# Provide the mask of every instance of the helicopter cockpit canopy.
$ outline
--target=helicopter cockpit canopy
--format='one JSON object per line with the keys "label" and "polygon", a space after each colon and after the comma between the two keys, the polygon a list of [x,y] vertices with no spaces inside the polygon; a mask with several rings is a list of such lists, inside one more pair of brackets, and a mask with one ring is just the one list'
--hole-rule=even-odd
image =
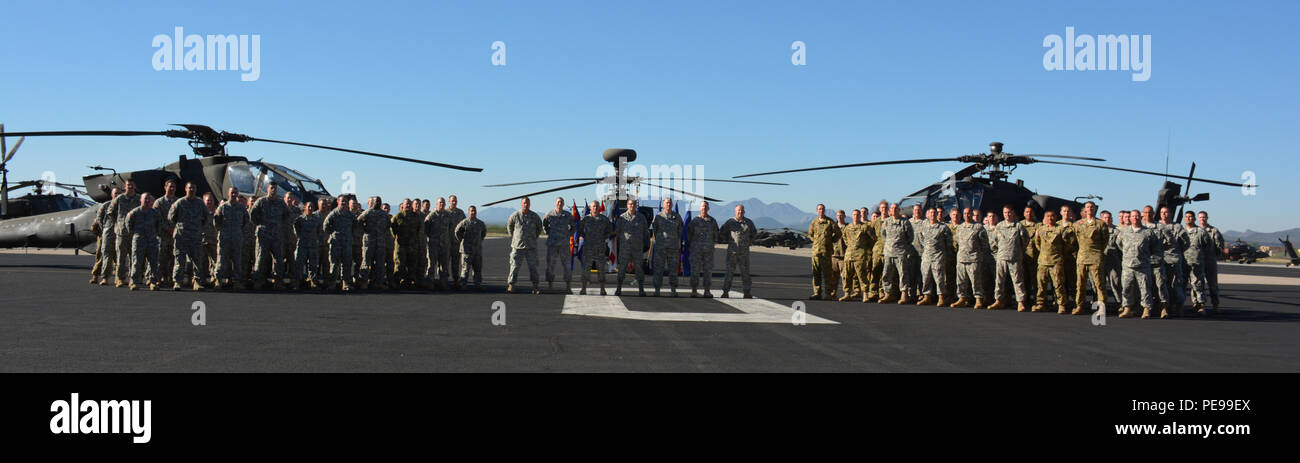
{"label": "helicopter cockpit canopy", "polygon": [[330,195],[319,180],[311,178],[300,172],[278,164],[251,161],[246,163],[235,163],[227,166],[227,178],[232,186],[237,187],[242,194],[257,196],[265,194],[266,186],[271,183],[275,183],[281,193],[292,192],[301,199],[314,199],[318,197]]}

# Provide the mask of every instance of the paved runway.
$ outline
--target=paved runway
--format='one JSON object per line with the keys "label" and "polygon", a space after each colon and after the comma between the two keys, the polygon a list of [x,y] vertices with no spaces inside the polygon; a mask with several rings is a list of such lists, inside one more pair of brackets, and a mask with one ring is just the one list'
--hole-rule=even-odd
{"label": "paved runway", "polygon": [[[490,291],[483,293],[388,293],[336,294],[252,292],[137,292],[87,284],[91,256],[0,254],[0,372],[112,372],[199,371],[528,372],[985,372],[1213,372],[1300,371],[1300,269],[1223,265],[1220,272],[1295,279],[1296,284],[1236,284],[1223,286],[1224,315],[1216,319],[1139,320],[1108,317],[1105,326],[1093,326],[1092,317],[804,300],[810,292],[808,258],[761,252],[752,253],[756,300],[725,301],[683,298],[615,297],[504,294],[506,241],[488,240],[485,268]],[[190,322],[196,302],[203,304],[207,325],[195,326]],[[804,302],[807,324],[793,325],[795,302]],[[721,289],[722,252],[718,250],[714,289]],[[493,317],[503,305],[505,325],[493,325]]]}

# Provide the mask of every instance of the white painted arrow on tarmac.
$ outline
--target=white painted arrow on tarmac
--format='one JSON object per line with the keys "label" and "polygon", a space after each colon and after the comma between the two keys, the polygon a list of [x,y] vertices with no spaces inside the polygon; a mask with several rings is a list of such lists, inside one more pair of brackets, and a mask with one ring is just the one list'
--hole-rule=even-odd
{"label": "white painted arrow on tarmac", "polygon": [[[795,316],[795,310],[787,306],[763,299],[720,298],[721,290],[713,290],[713,301],[719,302],[738,310],[743,313],[648,312],[628,310],[619,296],[580,295],[572,294],[565,296],[562,314],[610,318],[657,321],[712,322],[747,323],[778,323],[791,324]],[[808,314],[804,314],[802,322],[809,324],[840,324],[834,321]]]}

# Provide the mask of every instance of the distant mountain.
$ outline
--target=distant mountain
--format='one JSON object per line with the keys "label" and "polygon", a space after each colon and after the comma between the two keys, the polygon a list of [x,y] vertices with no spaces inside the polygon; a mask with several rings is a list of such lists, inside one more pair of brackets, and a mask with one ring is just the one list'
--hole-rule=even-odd
{"label": "distant mountain", "polygon": [[517,208],[503,207],[486,207],[488,208],[483,208],[478,211],[478,218],[489,225],[505,225],[509,217]]}
{"label": "distant mountain", "polygon": [[1294,228],[1275,232],[1259,232],[1247,229],[1243,232],[1233,230],[1223,231],[1225,240],[1230,241],[1234,241],[1238,239],[1250,243],[1265,245],[1276,245],[1280,244],[1278,240],[1290,236],[1297,240],[1300,240],[1300,228]]}

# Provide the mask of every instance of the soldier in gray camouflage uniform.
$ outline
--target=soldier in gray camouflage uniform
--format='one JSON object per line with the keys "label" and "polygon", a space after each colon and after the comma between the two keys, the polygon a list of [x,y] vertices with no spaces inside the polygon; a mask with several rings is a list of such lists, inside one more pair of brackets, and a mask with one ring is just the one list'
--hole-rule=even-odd
{"label": "soldier in gray camouflage uniform", "polygon": [[[109,276],[113,274],[114,263],[116,262],[116,234],[114,217],[108,213],[111,201],[100,204],[96,216],[95,222],[100,230],[100,236],[96,254],[96,260],[92,272],[91,284],[99,283],[106,286]],[[115,187],[111,190],[110,197],[115,199],[123,191],[119,188]]]}
{"label": "soldier in gray camouflage uniform", "polygon": [[617,266],[615,295],[620,296],[629,264],[633,267],[638,287],[638,296],[645,296],[644,286],[645,280],[644,269],[644,243],[648,235],[648,225],[643,215],[638,211],[635,199],[628,199],[626,205],[626,211],[614,219],[614,228],[617,235]]}
{"label": "soldier in gray camouflage uniform", "polygon": [[156,199],[153,207],[158,210],[162,224],[159,243],[159,257],[158,286],[168,287],[172,285],[171,276],[174,260],[173,241],[171,237],[173,226],[166,219],[171,206],[178,199],[177,192],[178,185],[175,179],[168,179],[164,185],[164,195]]}
{"label": "soldier in gray camouflage uniform", "polygon": [[1003,209],[1003,220],[997,223],[990,237],[991,248],[996,260],[996,280],[994,294],[995,302],[987,308],[993,310],[1009,307],[1008,295],[1014,296],[1018,311],[1024,312],[1029,310],[1028,303],[1029,292],[1024,258],[1030,237],[1022,222],[1018,222],[1014,208],[1006,205]]}
{"label": "soldier in gray camouflage uniform", "polygon": [[[132,242],[132,269],[130,290],[135,291],[143,284],[147,284],[150,290],[157,291],[158,255],[158,234],[163,225],[160,212],[153,207],[154,200],[152,195],[146,193],[141,196],[141,206],[129,212],[126,218],[127,225],[126,229],[130,235]],[[145,271],[145,264],[149,265]]]}
{"label": "soldier in gray camouflage uniform", "polygon": [[1185,279],[1183,269],[1184,263],[1184,251],[1188,246],[1188,237],[1182,226],[1178,224],[1169,206],[1160,207],[1161,219],[1156,228],[1164,244],[1162,259],[1164,272],[1165,286],[1169,297],[1162,313],[1162,318],[1169,316],[1181,316],[1183,312],[1183,305],[1186,299],[1184,291],[1184,285]]}
{"label": "soldier in gray camouflage uniform", "polygon": [[[936,304],[941,307],[946,306],[951,303],[951,295],[948,288],[946,266],[949,257],[948,253],[952,246],[952,234],[947,225],[939,221],[940,215],[939,209],[932,208],[927,211],[927,219],[915,233],[920,236],[921,247],[921,273],[923,278],[921,291],[924,296],[916,305],[927,305]],[[934,296],[938,293],[937,302]]]}
{"label": "soldier in gray camouflage uniform", "polygon": [[1198,226],[1205,230],[1209,236],[1213,245],[1212,249],[1209,249],[1204,261],[1208,292],[1211,300],[1213,311],[1217,314],[1219,307],[1219,292],[1217,262],[1227,252],[1225,242],[1222,234],[1219,230],[1208,223],[1208,214],[1205,210],[1198,213]]}
{"label": "soldier in gray camouflage uniform", "polygon": [[719,232],[727,241],[726,273],[723,284],[721,297],[727,298],[732,285],[734,273],[740,273],[742,280],[742,298],[752,298],[752,283],[750,269],[749,249],[757,234],[757,228],[751,220],[744,216],[745,210],[743,205],[737,205],[735,209],[735,216],[727,221],[720,227]]}
{"label": "soldier in gray camouflage uniform", "polygon": [[133,180],[126,180],[125,185],[125,190],[122,194],[110,201],[108,214],[112,216],[116,235],[120,239],[116,239],[116,287],[124,287],[128,284],[131,267],[131,240],[127,238],[129,234],[125,218],[128,213],[140,205],[140,199],[136,191],[136,186]]}
{"label": "soldier in gray camouflage uniform", "polygon": [[[1100,218],[1108,225],[1110,230],[1108,242],[1103,258],[1105,268],[1107,272],[1106,277],[1106,289],[1110,294],[1107,301],[1114,301],[1118,304],[1122,299],[1122,251],[1119,246],[1119,239],[1118,235],[1120,228],[1113,223],[1114,217],[1109,211],[1103,211]],[[1121,213],[1127,214],[1126,210]]]}
{"label": "soldier in gray camouflage uniform", "polygon": [[681,216],[672,209],[672,199],[663,199],[662,211],[653,218],[653,233],[654,245],[652,253],[652,268],[654,275],[654,296],[659,296],[664,274],[668,274],[671,291],[671,297],[677,297],[678,273],[683,232],[683,222]]}
{"label": "soldier in gray camouflage uniform", "polygon": [[703,297],[712,299],[711,287],[715,245],[719,234],[719,227],[715,219],[707,214],[711,205],[706,201],[702,201],[700,207],[700,215],[691,219],[687,228],[691,267],[690,283],[691,287],[691,297],[697,297],[696,291],[701,279],[703,286]]}
{"label": "soldier in gray camouflage uniform", "polygon": [[572,213],[564,211],[564,199],[557,197],[555,204],[556,208],[548,213],[543,219],[542,225],[547,235],[546,244],[547,248],[546,259],[546,280],[548,284],[548,289],[553,289],[553,284],[558,268],[563,270],[566,292],[571,292],[572,272],[571,262],[570,242],[575,232],[577,225]]}
{"label": "soldier in gray camouflage uniform", "polygon": [[[451,284],[453,288],[460,288],[462,281],[462,277],[460,249],[461,247],[459,241],[453,241],[449,247],[449,261],[451,269],[452,282]],[[466,218],[465,212],[457,207],[458,201],[456,194],[448,196],[448,211],[449,217],[447,223],[451,226],[458,224]]]}
{"label": "soldier in gray camouflage uniform", "polygon": [[276,184],[272,183],[267,186],[267,195],[257,200],[250,211],[250,219],[256,226],[256,251],[254,272],[252,278],[257,285],[265,286],[268,277],[272,279],[275,287],[280,289],[285,272],[283,229],[292,218],[286,205],[279,196]]}
{"label": "soldier in gray camouflage uniform", "polygon": [[507,224],[507,231],[511,239],[511,251],[509,257],[509,267],[507,279],[507,292],[513,292],[515,282],[522,265],[527,264],[534,294],[540,294],[538,272],[536,242],[542,231],[541,218],[534,212],[530,210],[530,199],[526,197],[521,200],[521,209],[510,215]]}
{"label": "soldier in gray camouflage uniform", "polygon": [[608,217],[599,213],[600,202],[592,201],[590,208],[591,214],[582,218],[578,226],[579,237],[582,241],[580,269],[581,277],[581,286],[580,295],[585,295],[588,285],[590,270],[594,267],[597,273],[596,279],[600,285],[600,295],[606,295],[605,280],[605,262],[608,256],[607,241],[613,234],[613,225]]}
{"label": "soldier in gray camouflage uniform", "polygon": [[249,215],[242,203],[242,199],[237,188],[231,187],[228,191],[227,200],[222,202],[213,216],[213,222],[217,230],[217,268],[216,277],[218,286],[229,289],[237,283],[242,283],[247,276],[244,272],[243,259],[245,242],[244,230],[248,227]]}
{"label": "soldier in gray camouflage uniform", "polygon": [[[371,196],[368,202],[368,209],[359,216],[357,221],[363,232],[363,261],[358,283],[359,290],[371,287],[378,289],[387,289],[388,277],[388,259],[392,258],[394,249],[386,249],[386,236],[389,232],[392,224],[390,216],[381,209],[382,199],[377,196]],[[413,213],[411,201],[404,201],[400,209]],[[417,262],[407,262],[402,267],[413,267]],[[413,280],[417,275],[403,275]]]}
{"label": "soldier in gray camouflage uniform", "polygon": [[[1120,245],[1122,252],[1123,308],[1118,318],[1130,318],[1136,316],[1135,305],[1139,304],[1134,295],[1141,295],[1140,303],[1143,310],[1141,318],[1150,318],[1154,298],[1151,289],[1154,283],[1152,271],[1152,256],[1162,252],[1155,231],[1143,225],[1139,218],[1139,211],[1133,210],[1130,216],[1131,226],[1121,227],[1120,238]],[[1137,291],[1131,291],[1133,286],[1137,287]]]}
{"label": "soldier in gray camouflage uniform", "polygon": [[315,202],[307,202],[302,214],[296,217],[293,222],[293,226],[297,248],[295,252],[296,273],[301,279],[296,281],[299,290],[305,287],[315,288],[319,286],[321,278],[318,271],[320,256],[319,252],[320,244],[323,240],[323,217],[317,213],[317,207]]}
{"label": "soldier in gray camouflage uniform", "polygon": [[883,256],[885,261],[879,303],[887,303],[896,302],[900,304],[905,304],[913,302],[909,295],[912,291],[913,281],[908,266],[908,260],[912,252],[912,246],[914,232],[910,222],[902,218],[897,202],[889,205],[889,217],[882,220],[878,234],[884,243]]}
{"label": "soldier in gray camouflage uniform", "polygon": [[202,228],[210,213],[197,194],[197,186],[192,182],[187,182],[185,190],[187,195],[174,203],[168,214],[168,221],[174,225],[174,249],[176,261],[173,271],[173,290],[181,290],[185,274],[193,268],[192,273],[195,277],[192,282],[194,290],[201,290],[208,282],[207,268],[203,261],[202,250]]}
{"label": "soldier in gray camouflage uniform", "polygon": [[1206,293],[1205,262],[1214,250],[1214,243],[1208,231],[1196,225],[1196,216],[1194,212],[1188,210],[1184,215],[1184,228],[1187,239],[1187,247],[1184,252],[1185,261],[1188,268],[1189,284],[1191,291],[1193,307],[1199,314],[1205,314]]}
{"label": "soldier in gray camouflage uniform", "polygon": [[424,234],[427,240],[426,251],[428,263],[426,281],[433,283],[439,289],[446,289],[450,281],[457,281],[458,275],[451,275],[452,269],[450,261],[452,243],[459,240],[453,236],[454,228],[460,223],[450,223],[452,217],[450,211],[446,209],[445,199],[439,198],[434,209],[425,216],[423,224]]}
{"label": "soldier in gray camouflage uniform", "polygon": [[[959,299],[949,307],[957,308],[972,307],[972,300],[974,309],[982,309],[991,301],[986,290],[984,266],[990,251],[990,242],[988,233],[982,224],[971,221],[964,221],[956,227],[955,241],[957,245],[956,258],[956,288]],[[973,217],[973,213],[968,208],[965,212],[968,217]]]}
{"label": "soldier in gray camouflage uniform", "polygon": [[473,279],[474,289],[480,291],[484,289],[482,285],[482,243],[486,235],[486,224],[476,217],[476,207],[471,205],[468,209],[468,217],[455,226],[453,235],[460,244],[461,266],[464,273],[459,277],[468,284],[471,271],[474,275]]}
{"label": "soldier in gray camouflage uniform", "polygon": [[1139,223],[1153,235],[1156,244],[1157,250],[1149,256],[1155,288],[1153,295],[1162,308],[1169,304],[1169,289],[1166,285],[1166,276],[1163,255],[1168,244],[1164,236],[1159,231],[1154,208],[1148,205],[1141,212]]}
{"label": "soldier in gray camouflage uniform", "polygon": [[912,213],[908,221],[912,229],[912,239],[909,252],[905,262],[912,282],[911,289],[906,295],[910,298],[909,302],[915,302],[921,298],[921,290],[923,286],[921,267],[921,260],[924,249],[920,231],[926,220],[921,205],[917,204],[912,206]]}
{"label": "soldier in gray camouflage uniform", "polygon": [[328,235],[330,258],[330,281],[323,289],[331,289],[335,282],[341,282],[343,292],[348,292],[352,291],[351,282],[353,277],[352,248],[353,230],[356,218],[350,210],[351,200],[346,196],[339,196],[337,207],[327,215],[323,223],[323,231]]}

